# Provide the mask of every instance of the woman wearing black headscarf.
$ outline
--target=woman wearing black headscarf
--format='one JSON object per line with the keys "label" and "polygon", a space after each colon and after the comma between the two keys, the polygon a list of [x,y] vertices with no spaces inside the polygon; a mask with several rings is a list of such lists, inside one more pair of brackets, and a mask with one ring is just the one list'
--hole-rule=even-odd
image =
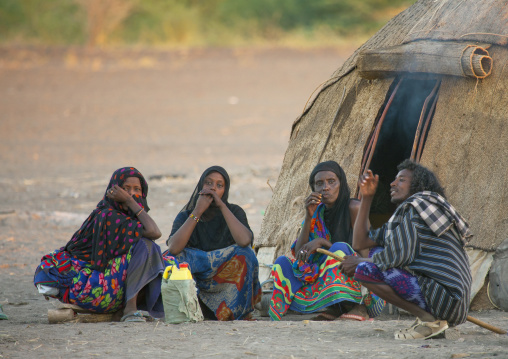
{"label": "woman wearing black headscarf", "polygon": [[[321,313],[316,319],[334,320],[339,314],[342,319],[365,320],[368,313],[360,313],[358,305],[363,300],[359,283],[344,275],[338,267],[339,261],[315,251],[319,248],[323,248],[340,256],[356,255],[351,247],[353,228],[359,207],[359,201],[350,198],[350,191],[344,171],[335,161],[327,161],[318,164],[310,175],[309,182],[312,192],[305,200],[306,215],[299,235],[291,248],[294,259],[284,256],[280,257],[275,261],[272,271],[274,286],[269,313],[272,320],[279,320],[290,309],[304,313],[312,313],[334,305],[333,310]],[[384,304],[376,298],[369,296],[365,300],[370,316],[378,315]]]}
{"label": "woman wearing black headscarf", "polygon": [[187,262],[199,291],[198,295],[205,315],[220,320],[248,319],[255,305],[260,300],[261,290],[258,278],[258,264],[255,254],[251,248],[253,241],[253,235],[250,229],[245,212],[237,205],[228,203],[228,198],[230,183],[229,177],[225,169],[219,166],[213,166],[204,171],[190,199],[174,220],[172,231],[167,243],[168,251],[164,254],[176,256],[177,262]]}
{"label": "woman wearing black headscarf", "polygon": [[65,303],[69,303],[94,312],[103,313],[115,312],[123,308],[123,321],[133,322],[146,320],[138,309],[147,311],[153,316],[161,318],[164,314],[160,292],[161,274],[164,269],[164,264],[159,246],[152,241],[161,237],[161,232],[154,221],[148,214],[149,208],[147,204],[148,185],[141,173],[133,167],[123,167],[113,173],[103,198],[67,244],[63,247],[43,257],[35,273],[34,283],[44,295],[54,297]]}

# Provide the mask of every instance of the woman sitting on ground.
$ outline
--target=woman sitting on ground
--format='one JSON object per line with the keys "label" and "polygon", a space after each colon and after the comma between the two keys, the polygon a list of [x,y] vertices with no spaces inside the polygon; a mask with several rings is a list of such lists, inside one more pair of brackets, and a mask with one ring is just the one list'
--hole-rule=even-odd
{"label": "woman sitting on ground", "polygon": [[35,273],[34,283],[43,294],[97,313],[109,313],[116,312],[123,308],[122,321],[137,322],[146,320],[144,315],[138,310],[144,310],[154,317],[163,317],[164,313],[160,294],[161,274],[165,269],[160,248],[153,241],[162,235],[154,220],[148,215],[149,208],[146,201],[148,186],[142,174],[132,166],[119,169],[113,173],[103,198],[84,223],[65,246],[43,257]]}
{"label": "woman sitting on ground", "polygon": [[238,205],[227,203],[230,185],[229,175],[222,167],[214,166],[204,171],[188,203],[175,218],[171,234],[167,242],[169,250],[164,254],[175,256],[178,262],[187,262],[198,287],[198,295],[205,318],[223,320],[249,319],[255,305],[261,299],[261,289],[258,277],[258,263],[254,252],[251,248],[253,241],[253,234],[249,227],[245,212]]}
{"label": "woman sitting on ground", "polygon": [[377,297],[367,296],[365,303],[367,308],[358,305],[362,302],[362,295],[359,283],[341,273],[336,259],[316,252],[317,248],[322,248],[342,257],[346,255],[356,255],[351,247],[353,229],[359,206],[359,201],[350,198],[350,191],[344,171],[335,161],[327,161],[317,165],[310,175],[309,182],[312,192],[305,200],[306,215],[299,236],[291,248],[294,259],[282,256],[275,261],[272,271],[274,282],[274,288],[270,304],[269,314],[272,320],[279,320],[289,309],[302,313],[312,313],[328,307],[327,311],[320,313],[314,320],[350,319],[363,321],[369,316],[377,316],[384,306],[384,302]]}

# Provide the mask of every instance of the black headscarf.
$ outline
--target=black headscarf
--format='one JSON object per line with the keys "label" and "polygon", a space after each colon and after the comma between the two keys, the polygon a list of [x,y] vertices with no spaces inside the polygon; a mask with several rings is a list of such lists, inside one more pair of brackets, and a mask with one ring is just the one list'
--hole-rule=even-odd
{"label": "black headscarf", "polygon": [[[225,188],[224,193],[221,199],[227,206],[229,205],[228,200],[229,191],[230,185],[230,180],[229,176],[227,172],[223,167],[219,166],[212,166],[205,170],[201,176],[197,185],[187,204],[184,206],[180,212],[187,211],[192,211],[195,207],[196,204],[199,197],[199,193],[203,188],[205,178],[212,172],[216,172],[222,175],[224,179],[225,183]],[[209,207],[207,211],[215,209],[213,207]]]}
{"label": "black headscarf", "polygon": [[329,171],[335,173],[339,179],[340,187],[338,197],[334,204],[331,208],[325,208],[324,215],[324,221],[326,226],[330,233],[332,243],[339,242],[345,242],[351,245],[352,243],[352,235],[351,220],[349,208],[350,196],[350,189],[348,185],[346,176],[344,171],[336,161],[327,161],[318,164],[311,173],[309,180],[309,184],[312,190],[315,191],[314,183],[316,174],[323,171]]}
{"label": "black headscarf", "polygon": [[89,216],[65,247],[65,249],[74,257],[89,262],[94,269],[103,271],[109,260],[127,253],[132,245],[142,237],[143,229],[142,225],[137,219],[136,215],[129,208],[126,212],[120,208],[120,204],[109,198],[106,194],[115,184],[121,187],[128,177],[139,177],[142,189],[142,195],[133,196],[137,203],[148,213],[149,209],[146,200],[148,189],[148,185],[141,173],[133,167],[125,167],[117,170],[113,173],[102,200],[98,203],[96,208]]}
{"label": "black headscarf", "polygon": [[[205,212],[192,233],[187,246],[207,251],[221,249],[236,243],[219,208],[210,206]],[[181,227],[189,215],[194,209],[199,197],[199,193],[203,188],[204,180],[210,173],[215,172],[221,174],[225,182],[225,188],[224,193],[221,199],[238,220],[250,230],[245,213],[239,206],[229,203],[228,199],[230,184],[229,176],[225,169],[219,166],[212,166],[205,170],[201,176],[197,185],[187,204],[182,208],[173,225],[171,236]]]}

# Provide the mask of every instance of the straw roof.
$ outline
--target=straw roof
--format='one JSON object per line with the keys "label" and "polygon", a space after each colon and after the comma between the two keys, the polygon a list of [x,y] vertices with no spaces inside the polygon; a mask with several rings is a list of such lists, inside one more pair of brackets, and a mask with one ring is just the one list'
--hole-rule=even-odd
{"label": "straw roof", "polygon": [[[492,71],[484,80],[443,74],[432,74],[432,69],[424,71],[441,79],[438,101],[420,162],[435,172],[444,184],[449,200],[469,222],[475,235],[469,244],[476,248],[492,251],[508,236],[508,214],[504,214],[504,204],[508,204],[508,122],[508,47],[508,8],[503,0],[470,1],[454,0],[443,1],[421,0],[395,17],[352,55],[331,77],[293,125],[292,132],[273,197],[268,207],[256,246],[277,246],[276,255],[287,253],[296,236],[304,216],[303,198],[309,194],[308,176],[318,161],[335,160],[345,169],[351,189],[355,188],[361,165],[364,147],[392,83],[394,74],[372,80],[362,78],[357,67],[359,58],[368,52],[415,44],[422,41],[442,47],[447,41],[469,45],[480,45],[486,48],[493,62]],[[330,133],[330,141],[324,145]]]}

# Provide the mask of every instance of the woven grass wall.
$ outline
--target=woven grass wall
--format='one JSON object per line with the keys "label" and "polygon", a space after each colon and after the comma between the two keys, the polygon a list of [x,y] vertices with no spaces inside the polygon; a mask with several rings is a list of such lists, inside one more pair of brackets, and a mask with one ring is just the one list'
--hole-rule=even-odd
{"label": "woven grass wall", "polygon": [[[504,204],[508,203],[508,110],[508,50],[504,45],[508,35],[508,16],[493,19],[488,23],[489,17],[508,13],[503,1],[491,0],[475,2],[422,0],[398,15],[353,54],[330,78],[294,125],[273,197],[268,207],[256,245],[276,247],[275,256],[287,253],[297,234],[304,216],[303,199],[309,194],[308,176],[318,161],[335,160],[344,167],[353,194],[359,172],[365,143],[393,78],[368,81],[359,77],[355,67],[358,55],[362,50],[388,47],[424,38],[443,37],[442,29],[455,29],[451,40],[465,41],[467,37],[478,38],[478,34],[469,34],[491,31],[492,26],[498,26],[496,37],[491,34],[482,36],[496,45],[488,49],[494,61],[492,73],[488,78],[481,80],[444,76],[434,117],[421,162],[437,173],[447,190],[449,199],[470,222],[475,236],[471,242],[474,247],[491,250],[508,237],[508,216],[504,212]],[[330,128],[332,137],[323,151]],[[475,29],[475,19],[481,20]],[[462,15],[467,21],[459,21]]]}

